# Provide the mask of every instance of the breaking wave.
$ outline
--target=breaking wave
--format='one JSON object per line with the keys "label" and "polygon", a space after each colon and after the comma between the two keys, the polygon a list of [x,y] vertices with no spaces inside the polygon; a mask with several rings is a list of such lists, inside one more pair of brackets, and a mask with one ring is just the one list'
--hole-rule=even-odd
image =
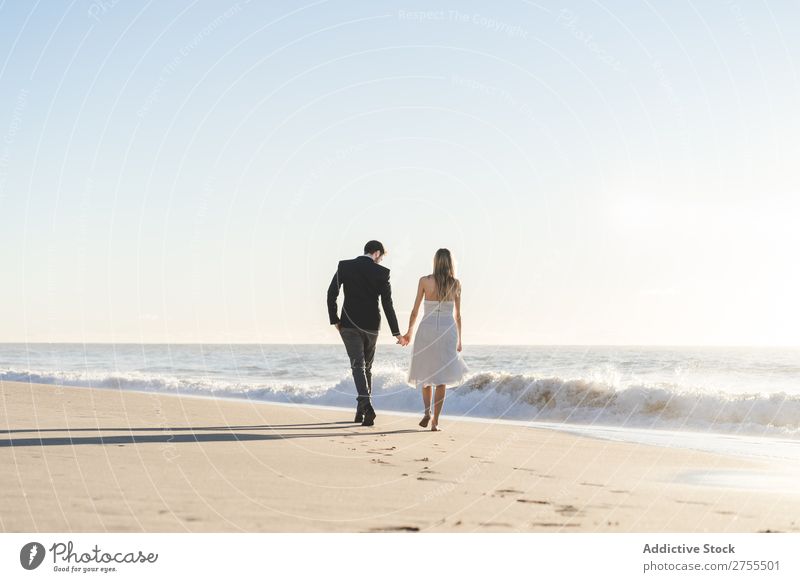
{"label": "breaking wave", "polygon": [[[666,383],[617,386],[597,380],[554,377],[488,371],[471,375],[462,385],[448,390],[444,413],[450,415],[574,424],[719,432],[769,436],[800,437],[800,396],[784,393],[728,393]],[[41,372],[6,370],[0,372],[0,380],[217,397],[245,398],[249,400],[351,407],[355,404],[355,388],[349,375],[327,383],[261,383],[237,380],[178,375],[137,373]],[[407,384],[401,370],[385,369],[373,372],[373,399],[377,410],[421,412],[421,399],[417,390]]]}

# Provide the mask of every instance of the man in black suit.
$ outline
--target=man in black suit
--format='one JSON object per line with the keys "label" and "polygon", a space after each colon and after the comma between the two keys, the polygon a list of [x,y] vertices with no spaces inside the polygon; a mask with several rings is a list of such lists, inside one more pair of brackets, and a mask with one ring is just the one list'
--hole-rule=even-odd
{"label": "man in black suit", "polygon": [[[330,323],[335,325],[341,336],[351,362],[352,373],[358,394],[355,421],[365,426],[373,426],[376,415],[371,400],[372,377],[371,370],[381,321],[378,305],[379,296],[392,333],[398,339],[397,343],[404,346],[409,342],[401,335],[392,302],[389,269],[379,264],[386,252],[381,242],[372,240],[365,245],[363,255],[353,259],[340,261],[327,292],[327,301]],[[341,285],[344,286],[344,300],[341,318],[337,315],[337,299]]]}

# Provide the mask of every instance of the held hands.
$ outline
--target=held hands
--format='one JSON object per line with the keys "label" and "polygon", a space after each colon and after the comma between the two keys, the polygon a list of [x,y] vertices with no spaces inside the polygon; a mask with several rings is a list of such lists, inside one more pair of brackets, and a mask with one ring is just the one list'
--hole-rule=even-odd
{"label": "held hands", "polygon": [[396,343],[404,347],[408,345],[409,341],[409,338],[405,335],[399,335],[394,337],[398,338]]}

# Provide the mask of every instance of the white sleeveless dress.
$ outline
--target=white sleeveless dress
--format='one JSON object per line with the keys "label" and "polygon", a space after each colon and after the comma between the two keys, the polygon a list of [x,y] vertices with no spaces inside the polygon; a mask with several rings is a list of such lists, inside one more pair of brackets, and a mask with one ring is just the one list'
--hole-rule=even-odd
{"label": "white sleeveless dress", "polygon": [[445,384],[451,386],[460,384],[469,370],[461,355],[457,350],[458,333],[454,315],[454,301],[442,301],[424,300],[424,312],[413,340],[413,350],[407,382],[416,386]]}

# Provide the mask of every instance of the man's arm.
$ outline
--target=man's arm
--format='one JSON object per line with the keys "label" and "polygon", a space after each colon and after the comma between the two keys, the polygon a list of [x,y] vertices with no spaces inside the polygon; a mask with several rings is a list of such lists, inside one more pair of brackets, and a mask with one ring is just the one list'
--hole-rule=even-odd
{"label": "man's arm", "polygon": [[394,309],[391,293],[391,289],[389,273],[387,272],[385,280],[380,291],[380,296],[383,309],[393,336],[401,336],[396,315]]}
{"label": "man's arm", "polygon": [[339,277],[339,270],[337,266],[337,270],[332,279],[327,292],[327,303],[329,318],[331,325],[339,324],[340,320],[338,313],[337,300],[341,285],[341,281]]}

